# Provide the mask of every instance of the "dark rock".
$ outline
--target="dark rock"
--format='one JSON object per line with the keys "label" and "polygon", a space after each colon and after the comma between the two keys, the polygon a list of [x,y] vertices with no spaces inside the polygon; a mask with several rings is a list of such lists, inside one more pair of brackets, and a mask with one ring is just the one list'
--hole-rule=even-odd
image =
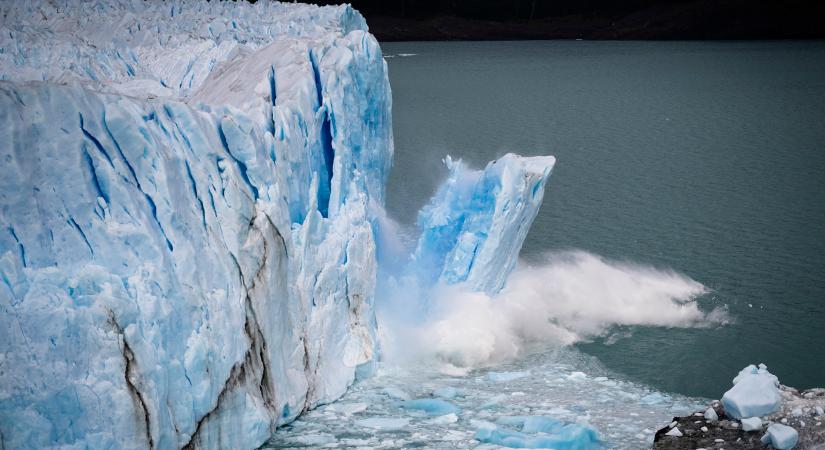
{"label": "dark rock", "polygon": [[[816,407],[825,404],[825,389],[813,389],[801,392],[785,386],[779,386],[783,402],[779,410],[769,416],[762,417],[763,425],[760,430],[747,432],[743,430],[740,422],[726,415],[722,403],[714,402],[711,406],[718,415],[719,421],[709,421],[704,418],[703,411],[693,415],[673,418],[679,430],[683,433],[682,437],[667,436],[666,433],[671,429],[670,424],[657,431],[652,448],[656,450],[677,450],[716,449],[737,450],[770,449],[774,447],[762,445],[761,439],[770,423],[780,423],[793,427],[799,434],[799,441],[793,450],[825,450],[825,416],[818,415]],[[701,427],[706,427],[708,432],[701,431]],[[715,442],[718,438],[724,442]]]}

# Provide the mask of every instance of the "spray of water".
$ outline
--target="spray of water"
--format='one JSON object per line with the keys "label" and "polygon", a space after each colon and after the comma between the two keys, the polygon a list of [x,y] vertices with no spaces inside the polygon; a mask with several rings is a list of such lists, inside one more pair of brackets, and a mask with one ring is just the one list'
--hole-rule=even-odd
{"label": "spray of water", "polygon": [[511,275],[504,290],[494,296],[471,291],[459,285],[424,288],[415,285],[414,279],[392,279],[382,285],[378,306],[379,322],[384,360],[398,364],[433,365],[445,372],[459,374],[469,370],[511,360],[536,346],[562,346],[604,335],[617,326],[707,327],[726,322],[724,309],[702,312],[695,299],[708,291],[703,285],[674,271],[609,260],[583,251],[548,254],[544,264],[532,267],[522,264]]}

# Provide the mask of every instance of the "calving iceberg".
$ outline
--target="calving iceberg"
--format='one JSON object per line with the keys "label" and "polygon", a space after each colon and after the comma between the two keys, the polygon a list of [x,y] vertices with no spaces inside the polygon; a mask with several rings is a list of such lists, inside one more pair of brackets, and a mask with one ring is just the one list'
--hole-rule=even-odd
{"label": "calving iceberg", "polygon": [[[514,268],[526,235],[541,206],[545,187],[555,162],[552,156],[527,157],[507,153],[481,170],[470,169],[461,162],[445,158],[450,174],[430,202],[418,213],[419,238],[410,251],[395,255],[383,248],[380,259],[381,278],[377,304],[383,355],[395,363],[419,365],[428,358],[442,371],[458,374],[492,362],[499,362],[514,353],[515,345],[502,344],[505,333],[499,333],[506,318],[485,307],[502,300],[497,297]],[[384,226],[379,229],[382,243],[393,240],[385,236],[392,228]]]}
{"label": "calving iceberg", "polygon": [[555,163],[555,158],[551,156],[525,158],[510,153],[492,162],[482,171],[470,170],[460,161],[454,162],[448,156],[445,161],[451,174],[431,201],[419,214],[420,237],[409,268],[424,279],[425,284],[441,283],[448,284],[464,283],[474,290],[494,294],[501,290],[516,264],[519,251],[542,202],[546,182]]}
{"label": "calving iceberg", "polygon": [[372,307],[376,267],[371,205],[381,205],[392,154],[390,91],[381,50],[360,15],[348,6],[330,7],[270,3],[5,1],[0,26],[0,165],[0,309],[0,434],[3,448],[182,448],[256,448],[278,426],[306,409],[338,398],[354,378],[357,367],[373,359],[375,343]]}

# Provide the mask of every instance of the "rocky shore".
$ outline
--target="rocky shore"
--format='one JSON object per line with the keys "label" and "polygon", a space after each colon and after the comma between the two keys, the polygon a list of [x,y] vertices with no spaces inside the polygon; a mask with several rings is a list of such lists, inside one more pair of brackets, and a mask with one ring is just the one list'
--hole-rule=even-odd
{"label": "rocky shore", "polygon": [[756,421],[751,419],[738,420],[727,413],[722,401],[713,401],[706,412],[699,411],[690,416],[674,417],[672,422],[657,431],[652,449],[657,450],[678,450],[719,449],[733,450],[770,449],[776,448],[770,443],[769,436],[765,439],[769,425],[778,424],[793,428],[798,434],[797,442],[791,448],[799,450],[825,450],[825,389],[819,388],[799,392],[793,388],[780,385],[778,391],[781,398],[781,405],[776,411],[766,416],[758,417],[760,425],[752,428]]}

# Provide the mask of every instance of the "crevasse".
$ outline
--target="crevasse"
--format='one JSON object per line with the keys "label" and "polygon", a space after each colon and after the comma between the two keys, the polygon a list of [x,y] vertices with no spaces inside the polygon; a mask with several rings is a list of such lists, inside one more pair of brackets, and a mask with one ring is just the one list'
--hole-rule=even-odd
{"label": "crevasse", "polygon": [[[0,433],[3,448],[256,448],[279,426],[307,410],[338,398],[376,356],[375,289],[378,266],[376,237],[393,150],[390,89],[384,59],[362,16],[348,6],[330,7],[278,3],[42,1],[8,1],[0,6],[0,297]],[[441,260],[432,282],[474,281],[477,290],[500,290],[538,207],[552,160],[528,161],[510,155],[483,172],[475,199],[448,237],[423,238],[415,257]],[[422,215],[425,231],[437,226],[432,209]],[[445,251],[430,255],[429,244]]]}

